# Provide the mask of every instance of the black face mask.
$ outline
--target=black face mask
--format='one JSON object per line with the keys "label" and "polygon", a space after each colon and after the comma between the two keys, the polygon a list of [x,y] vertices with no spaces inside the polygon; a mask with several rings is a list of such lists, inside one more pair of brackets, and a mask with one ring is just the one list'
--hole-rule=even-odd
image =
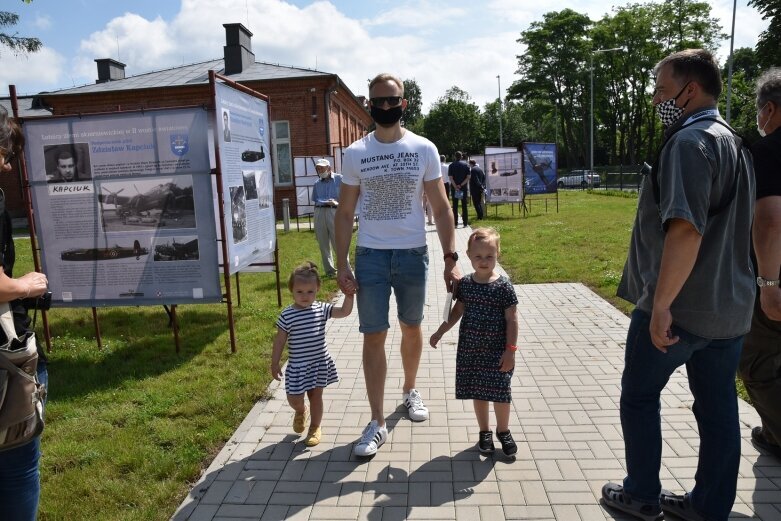
{"label": "black face mask", "polygon": [[371,106],[370,113],[373,120],[379,125],[385,127],[389,127],[394,125],[401,119],[403,111],[401,105],[390,108],[386,110],[379,108],[375,106]]}

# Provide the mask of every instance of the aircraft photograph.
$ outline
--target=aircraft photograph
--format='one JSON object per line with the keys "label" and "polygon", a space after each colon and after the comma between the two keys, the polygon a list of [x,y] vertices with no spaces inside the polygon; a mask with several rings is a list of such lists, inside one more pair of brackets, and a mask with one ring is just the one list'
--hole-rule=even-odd
{"label": "aircraft photograph", "polygon": [[[554,162],[554,158],[550,153],[555,154],[555,145],[550,144],[551,150],[547,150],[545,145],[541,145],[535,144],[536,151],[532,151],[533,148],[524,143],[523,147],[524,163],[527,167],[525,173],[524,185],[526,193],[530,194],[545,193],[555,193],[557,189],[556,182],[556,174],[555,170],[552,166]],[[535,158],[535,153],[540,156]],[[545,156],[551,157],[542,157],[541,154]]]}
{"label": "aircraft photograph", "polygon": [[100,205],[103,228],[107,232],[120,231],[131,231],[139,227],[153,229],[161,227],[194,228],[196,223],[193,194],[192,176],[177,176],[164,178],[140,179],[106,182],[101,182],[99,186],[98,200]]}
{"label": "aircraft photograph", "polygon": [[101,248],[72,248],[61,252],[61,260],[68,261],[97,261],[130,258],[135,257],[136,261],[140,259],[142,255],[146,255],[149,253],[148,249],[141,246],[140,241],[135,240],[132,246],[121,246],[117,244],[111,247]]}
{"label": "aircraft photograph", "polygon": [[154,246],[154,261],[174,261],[199,260],[198,240],[197,236],[189,236],[177,241],[177,237],[171,237],[159,238]]}

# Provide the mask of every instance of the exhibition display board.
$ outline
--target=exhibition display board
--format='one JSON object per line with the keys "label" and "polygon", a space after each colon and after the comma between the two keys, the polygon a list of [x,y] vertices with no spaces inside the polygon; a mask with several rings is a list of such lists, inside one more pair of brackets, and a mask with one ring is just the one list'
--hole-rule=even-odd
{"label": "exhibition display board", "polygon": [[492,203],[521,202],[523,197],[523,181],[520,152],[510,152],[512,153],[485,154],[485,165],[483,169],[486,175],[487,202]]}
{"label": "exhibition display board", "polygon": [[24,121],[25,155],[43,271],[48,274],[53,305],[58,306],[85,307],[124,305],[148,305],[217,302],[222,298],[217,267],[214,262],[217,254],[215,222],[208,150],[208,111],[201,107],[31,119]]}
{"label": "exhibition display board", "polygon": [[236,273],[251,265],[269,258],[276,248],[275,216],[273,204],[274,192],[268,125],[268,101],[251,95],[224,83],[215,83],[215,101],[216,113],[215,142],[219,143],[219,166],[221,173],[224,214],[231,224],[227,227],[226,241],[230,274]]}
{"label": "exhibition display board", "polygon": [[522,147],[523,161],[524,192],[528,195],[557,193],[557,153],[556,144],[552,143],[524,143]]}

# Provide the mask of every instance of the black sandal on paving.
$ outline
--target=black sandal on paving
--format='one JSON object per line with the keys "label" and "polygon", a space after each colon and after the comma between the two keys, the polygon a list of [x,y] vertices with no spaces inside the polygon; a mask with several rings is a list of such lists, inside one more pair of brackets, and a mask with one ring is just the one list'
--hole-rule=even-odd
{"label": "black sandal on paving", "polygon": [[606,483],[602,489],[602,500],[605,505],[631,515],[644,521],[659,521],[663,520],[663,514],[661,508],[657,505],[653,505],[633,500],[629,495],[625,493],[622,485],[611,483]]}

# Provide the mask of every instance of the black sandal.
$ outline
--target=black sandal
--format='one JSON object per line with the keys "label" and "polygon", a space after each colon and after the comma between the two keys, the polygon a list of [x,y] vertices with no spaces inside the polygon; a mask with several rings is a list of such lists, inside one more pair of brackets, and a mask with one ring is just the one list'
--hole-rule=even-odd
{"label": "black sandal", "polygon": [[663,520],[663,514],[660,506],[634,501],[629,495],[625,493],[622,485],[611,483],[606,483],[602,489],[602,499],[604,504],[645,521],[659,521]]}
{"label": "black sandal", "polygon": [[665,514],[672,514],[685,521],[706,521],[706,518],[696,511],[690,500],[690,495],[687,493],[683,495],[676,495],[663,490],[660,496],[661,507]]}

